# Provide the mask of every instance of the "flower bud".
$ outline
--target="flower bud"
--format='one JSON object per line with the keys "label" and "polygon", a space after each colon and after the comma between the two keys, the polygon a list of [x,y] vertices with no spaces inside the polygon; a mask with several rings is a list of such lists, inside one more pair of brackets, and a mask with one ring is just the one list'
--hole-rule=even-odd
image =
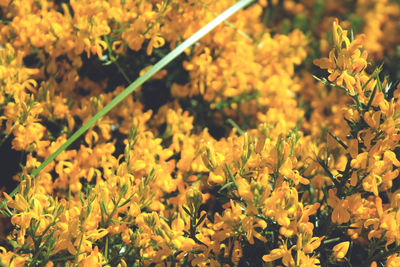
{"label": "flower bud", "polygon": [[186,193],[186,200],[189,205],[189,206],[194,206],[197,211],[201,204],[203,199],[201,191],[196,188],[190,188]]}
{"label": "flower bud", "polygon": [[346,255],[349,248],[350,243],[349,241],[345,241],[338,244],[333,247],[333,254],[334,258],[339,259],[343,259]]}
{"label": "flower bud", "polygon": [[214,170],[217,166],[216,154],[213,148],[210,143],[207,143],[207,144],[204,150],[201,155],[204,165],[210,170]]}

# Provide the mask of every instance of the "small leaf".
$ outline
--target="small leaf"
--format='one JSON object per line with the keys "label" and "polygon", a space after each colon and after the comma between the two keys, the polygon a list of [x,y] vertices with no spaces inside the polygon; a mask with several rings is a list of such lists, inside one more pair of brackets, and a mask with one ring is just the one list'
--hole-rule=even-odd
{"label": "small leaf", "polygon": [[206,217],[206,213],[204,213],[199,220],[196,225],[197,228],[202,222],[203,222]]}
{"label": "small leaf", "polygon": [[183,210],[190,216],[192,216],[189,210],[184,206],[182,206]]}
{"label": "small leaf", "polygon": [[230,182],[228,183],[227,183],[218,190],[218,192],[220,192],[229,187],[235,184],[233,183],[235,182]]}

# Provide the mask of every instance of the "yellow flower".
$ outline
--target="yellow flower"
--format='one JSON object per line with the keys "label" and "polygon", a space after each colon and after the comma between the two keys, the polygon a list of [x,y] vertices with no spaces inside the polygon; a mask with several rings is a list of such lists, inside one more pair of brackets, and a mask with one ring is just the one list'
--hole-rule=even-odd
{"label": "yellow flower", "polygon": [[156,34],[152,36],[146,50],[147,54],[147,55],[151,55],[153,50],[153,48],[157,48],[161,47],[165,44],[165,40],[158,34]]}
{"label": "yellow flower", "polygon": [[343,259],[346,255],[348,251],[350,243],[349,241],[345,241],[338,244],[333,247],[333,257],[337,259]]}
{"label": "yellow flower", "polygon": [[3,192],[8,202],[7,205],[12,208],[16,209],[18,211],[25,211],[29,208],[29,204],[25,198],[19,193],[18,192],[15,196],[15,200],[14,200],[5,192]]}
{"label": "yellow flower", "polygon": [[333,30],[334,48],[330,51],[329,58],[314,59],[314,64],[318,66],[322,69],[327,69],[330,74],[328,80],[335,83],[340,86],[345,86],[349,91],[349,95],[355,95],[356,91],[364,100],[364,94],[361,89],[361,81],[365,80],[364,76],[367,76],[361,72],[367,67],[367,60],[366,62],[367,55],[366,51],[361,53],[361,49],[365,39],[365,35],[360,35],[356,37],[356,39],[351,42],[347,36],[347,31],[342,29],[339,25],[337,18],[333,23]]}
{"label": "yellow flower", "polygon": [[225,176],[221,170],[219,169],[220,170],[210,172],[208,180],[209,185],[210,184],[223,184],[226,180]]}
{"label": "yellow flower", "polygon": [[394,267],[399,266],[400,262],[400,257],[399,253],[394,253],[396,254],[390,255],[387,259],[387,261],[386,266],[390,267]]}
{"label": "yellow flower", "polygon": [[[256,217],[248,213],[257,213],[256,207],[252,206],[254,207],[248,207],[246,210],[248,214],[242,221],[242,227],[245,232],[246,232],[246,236],[250,244],[254,244],[254,240],[253,236],[260,240],[267,243],[267,239],[257,232],[254,228],[257,227],[261,227],[259,228],[264,229],[267,227],[267,223],[263,220],[261,219],[257,219]],[[252,210],[254,211],[249,211]]]}
{"label": "yellow flower", "polygon": [[99,267],[103,266],[103,258],[102,254],[98,251],[98,247],[96,246],[92,252],[79,264],[79,266],[86,267],[90,267],[94,266],[95,267]]}
{"label": "yellow flower", "polygon": [[24,256],[22,256],[17,253],[12,252],[8,252],[5,248],[1,247],[0,248],[0,263],[5,266],[15,267],[19,267],[26,266],[26,260],[27,260],[29,256],[28,255]]}
{"label": "yellow flower", "polygon": [[291,251],[297,246],[293,246],[289,249],[287,249],[287,245],[286,243],[277,248],[278,249],[274,249],[268,254],[263,256],[262,258],[265,262],[269,262],[274,261],[278,259],[282,258],[282,263],[286,266],[295,266],[295,262],[292,256]]}
{"label": "yellow flower", "polygon": [[315,237],[311,238],[308,242],[304,247],[304,252],[309,253],[311,253],[320,246],[321,242],[325,237],[325,236],[321,237]]}
{"label": "yellow flower", "polygon": [[250,202],[253,198],[254,197],[249,183],[247,180],[240,177],[237,177],[236,179],[238,186],[238,190],[239,196],[243,198],[245,200]]}
{"label": "yellow flower", "polygon": [[342,224],[348,222],[350,219],[350,214],[348,211],[348,201],[339,199],[335,194],[335,192],[331,189],[330,188],[329,193],[328,203],[333,209],[333,211],[331,217],[332,222],[335,223]]}

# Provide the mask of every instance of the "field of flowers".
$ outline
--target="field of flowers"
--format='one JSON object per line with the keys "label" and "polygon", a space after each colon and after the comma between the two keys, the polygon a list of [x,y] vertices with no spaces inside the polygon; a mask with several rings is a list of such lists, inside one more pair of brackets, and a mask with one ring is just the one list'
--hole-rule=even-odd
{"label": "field of flowers", "polygon": [[[400,52],[400,1],[391,0],[37,0],[0,0],[0,143],[2,174],[0,186],[0,266],[305,266],[400,266]],[[194,41],[191,36],[232,8],[234,14]]]}

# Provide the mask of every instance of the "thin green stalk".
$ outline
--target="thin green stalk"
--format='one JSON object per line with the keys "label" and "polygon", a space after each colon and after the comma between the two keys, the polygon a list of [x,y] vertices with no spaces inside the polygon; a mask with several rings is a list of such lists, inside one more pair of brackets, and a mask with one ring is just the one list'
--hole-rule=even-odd
{"label": "thin green stalk", "polygon": [[380,83],[379,76],[380,73],[382,69],[382,65],[375,69],[375,70],[371,76],[368,80],[365,85],[363,85],[362,89],[363,91],[365,86],[369,83],[372,78],[375,78],[377,82],[377,84],[376,84],[368,102],[366,110],[368,111],[369,110],[371,106],[373,101],[376,94],[377,88],[379,87],[378,83]]}
{"label": "thin green stalk", "polygon": [[132,82],[125,72],[120,65],[116,59],[114,62],[114,63],[118,69],[121,74],[122,74],[124,78],[127,82],[132,83]]}
{"label": "thin green stalk", "polygon": [[[221,23],[241,9],[253,2],[255,0],[241,0],[226,10],[217,17],[194,34],[165,56],[143,75],[138,78],[132,83],[101,110],[96,114],[85,124],[71,136],[69,137],[67,141],[63,144],[38,167],[31,174],[32,179],[63,151],[67,148],[101,118],[140,86],[177,57],[186,49],[195,43]],[[10,193],[10,197],[13,197],[18,191],[18,186]],[[7,200],[5,198],[0,205],[1,210],[6,204]]]}
{"label": "thin green stalk", "polygon": [[77,265],[78,258],[80,254],[80,251],[83,239],[84,233],[82,232],[80,241],[78,247],[77,253],[76,253],[73,266],[76,267]]}
{"label": "thin green stalk", "polygon": [[345,150],[346,148],[347,150],[348,146],[342,142],[342,140],[331,132],[328,132],[338,143],[344,147]]}
{"label": "thin green stalk", "polygon": [[376,84],[375,86],[371,96],[370,97],[370,98],[367,105],[366,111],[368,111],[370,108],[375,97],[378,86]]}
{"label": "thin green stalk", "polygon": [[235,128],[240,135],[244,135],[245,132],[243,131],[235,121],[230,118],[228,118],[227,121],[231,126]]}
{"label": "thin green stalk", "polygon": [[[239,29],[237,28],[232,24],[227,21],[224,21],[224,25],[225,24],[236,31],[237,32],[241,35],[247,39],[251,41],[253,41],[253,39],[248,35]],[[203,4],[203,7],[210,12],[215,16],[219,15],[215,12],[209,9],[207,5],[205,4]]]}
{"label": "thin green stalk", "polygon": [[327,239],[329,240],[324,240],[321,242],[325,245],[336,242],[338,242],[342,239],[340,237],[335,237],[337,238]]}

